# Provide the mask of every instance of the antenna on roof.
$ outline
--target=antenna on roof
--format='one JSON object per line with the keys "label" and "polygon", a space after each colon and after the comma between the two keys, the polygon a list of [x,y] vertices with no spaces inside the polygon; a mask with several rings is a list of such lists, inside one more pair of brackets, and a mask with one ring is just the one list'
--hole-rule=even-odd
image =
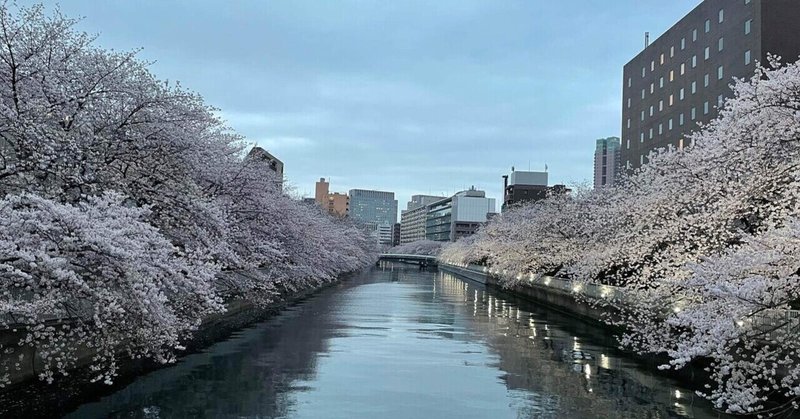
{"label": "antenna on roof", "polygon": [[649,32],[645,32],[645,47],[646,49],[649,45],[649,38],[650,34]]}

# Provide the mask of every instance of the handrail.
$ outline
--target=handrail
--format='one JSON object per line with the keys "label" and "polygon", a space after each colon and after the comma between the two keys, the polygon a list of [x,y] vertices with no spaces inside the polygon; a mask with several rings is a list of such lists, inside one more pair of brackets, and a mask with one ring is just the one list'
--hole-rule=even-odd
{"label": "handrail", "polygon": [[402,254],[382,254],[378,256],[381,259],[412,259],[432,261],[436,261],[438,257],[430,255],[424,255]]}

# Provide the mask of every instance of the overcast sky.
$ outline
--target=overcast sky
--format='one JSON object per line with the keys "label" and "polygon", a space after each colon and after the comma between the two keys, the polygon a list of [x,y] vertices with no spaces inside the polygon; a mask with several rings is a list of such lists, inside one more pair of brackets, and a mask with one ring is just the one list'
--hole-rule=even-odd
{"label": "overcast sky", "polygon": [[501,201],[502,176],[512,168],[541,170],[548,165],[551,184],[591,181],[595,138],[620,135],[622,67],[643,48],[643,32],[650,31],[653,40],[698,4],[699,0],[552,0],[312,1],[133,1],[65,0],[58,2],[65,15],[84,18],[79,28],[99,35],[99,46],[125,50],[142,47],[141,58],[154,61],[152,69],[159,78],[179,81],[219,108],[231,126],[284,161],[286,174],[297,193],[313,197],[314,183],[319,177],[331,178],[331,190],[345,192],[352,188],[395,191],[401,210],[412,194],[449,194],[473,185]]}

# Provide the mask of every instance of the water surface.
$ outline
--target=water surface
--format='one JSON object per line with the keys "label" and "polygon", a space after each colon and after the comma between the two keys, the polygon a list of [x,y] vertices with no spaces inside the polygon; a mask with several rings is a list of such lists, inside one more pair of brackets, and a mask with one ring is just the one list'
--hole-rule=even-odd
{"label": "water surface", "polygon": [[719,417],[691,392],[662,377],[651,374],[613,350],[613,340],[598,328],[533,304],[501,298],[477,284],[465,282],[449,274],[424,272],[401,265],[387,264],[316,294],[275,317],[245,330],[203,352],[185,357],[177,365],[145,375],[119,391],[82,406],[67,416],[72,418],[135,417],[384,418],[626,418]]}

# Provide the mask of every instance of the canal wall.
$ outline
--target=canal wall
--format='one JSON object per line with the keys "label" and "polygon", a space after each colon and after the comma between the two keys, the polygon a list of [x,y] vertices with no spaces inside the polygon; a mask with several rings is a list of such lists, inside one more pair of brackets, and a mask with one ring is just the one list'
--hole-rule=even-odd
{"label": "canal wall", "polygon": [[[597,298],[605,298],[613,295],[616,299],[624,301],[624,297],[616,287],[604,286],[595,286],[587,287],[583,285],[576,289],[573,283],[546,276],[531,279],[510,287],[502,285],[498,273],[493,273],[489,268],[476,265],[460,266],[439,261],[438,270],[453,274],[461,278],[483,284],[489,289],[521,299],[538,303],[550,309],[581,320],[608,332],[609,336],[621,333],[624,329],[608,323],[608,319],[617,319],[616,313],[610,308],[591,305],[577,299],[574,293],[578,292]],[[680,370],[663,370],[658,367],[668,363],[670,359],[666,354],[657,354],[643,355],[628,351],[619,350],[627,357],[636,361],[654,373],[674,379],[693,390],[704,390],[703,385],[710,382],[709,372],[705,371],[711,360],[703,358],[696,359]]]}
{"label": "canal wall", "polygon": [[489,287],[546,305],[550,308],[591,322],[595,322],[614,330],[619,330],[603,320],[615,314],[608,309],[594,306],[579,301],[575,296],[572,290],[561,281],[554,279],[524,282],[510,287],[502,285],[500,279],[483,267],[472,265],[464,267],[445,263],[440,261],[438,267],[440,271],[448,272],[469,280],[483,284]]}
{"label": "canal wall", "polygon": [[[41,360],[31,346],[18,346],[18,342],[26,335],[22,329],[0,330],[0,344],[5,348],[14,348],[13,352],[0,354],[0,365],[16,366],[9,371],[9,383],[0,390],[0,399],[5,403],[14,399],[8,395],[41,390],[47,392],[76,391],[82,387],[107,386],[101,383],[88,384],[93,376],[88,367],[96,352],[84,347],[76,349],[77,360],[74,368],[69,371],[69,376],[64,377],[57,375],[53,384],[47,384],[37,379],[43,369]],[[229,336],[233,333],[255,323],[266,319],[279,312],[285,307],[335,283],[335,282],[304,287],[297,290],[284,290],[269,304],[259,305],[240,298],[232,298],[225,302],[226,311],[205,317],[190,339],[183,343],[186,349],[181,355],[193,353]],[[171,365],[158,363],[148,359],[133,359],[123,355],[118,361],[118,375],[114,383],[129,380],[145,372]]]}

